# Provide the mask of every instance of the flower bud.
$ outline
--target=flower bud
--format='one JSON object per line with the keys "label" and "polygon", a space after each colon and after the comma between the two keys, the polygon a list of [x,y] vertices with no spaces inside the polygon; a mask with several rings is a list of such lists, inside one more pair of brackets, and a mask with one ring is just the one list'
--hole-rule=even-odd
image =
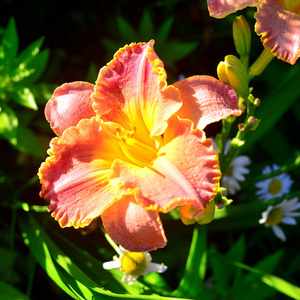
{"label": "flower bud", "polygon": [[214,218],[215,206],[215,200],[213,199],[209,201],[204,209],[200,210],[191,205],[185,205],[180,207],[179,211],[181,218],[182,222],[186,225],[194,224],[196,222],[199,224],[206,224],[210,223],[213,219]]}
{"label": "flower bud", "polygon": [[233,36],[235,47],[237,52],[240,56],[242,60],[243,61],[248,63],[251,46],[251,31],[249,26],[246,20],[243,16],[238,16],[233,23]]}
{"label": "flower bud", "polygon": [[241,98],[247,98],[249,94],[248,77],[247,71],[244,65],[237,57],[232,55],[225,56],[224,62],[220,62],[217,68],[218,77],[222,81],[230,85]]}

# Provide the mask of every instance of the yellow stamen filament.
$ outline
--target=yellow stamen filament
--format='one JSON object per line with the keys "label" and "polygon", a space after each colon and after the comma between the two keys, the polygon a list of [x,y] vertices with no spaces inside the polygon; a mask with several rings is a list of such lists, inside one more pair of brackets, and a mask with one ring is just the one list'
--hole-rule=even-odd
{"label": "yellow stamen filament", "polygon": [[121,258],[121,267],[123,272],[130,275],[135,276],[136,276],[140,275],[144,273],[147,267],[147,262],[146,258],[144,254],[140,252],[126,252]]}
{"label": "yellow stamen filament", "polygon": [[149,165],[153,159],[157,158],[157,149],[141,142],[137,140],[129,135],[125,137],[120,138],[118,135],[118,132],[117,135],[120,139],[119,142],[120,145],[124,154],[135,164],[142,167]]}
{"label": "yellow stamen filament", "polygon": [[282,189],[282,185],[281,181],[277,179],[273,179],[270,184],[268,189],[271,194],[273,195],[277,195]]}
{"label": "yellow stamen filament", "polygon": [[278,225],[281,221],[283,216],[283,212],[282,211],[279,207],[274,207],[270,212],[267,218],[266,223],[271,226]]}

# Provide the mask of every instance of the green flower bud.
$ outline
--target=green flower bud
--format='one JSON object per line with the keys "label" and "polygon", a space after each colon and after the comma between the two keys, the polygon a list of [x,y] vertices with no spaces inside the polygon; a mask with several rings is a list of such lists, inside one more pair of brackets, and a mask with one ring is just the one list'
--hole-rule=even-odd
{"label": "green flower bud", "polygon": [[243,62],[248,63],[251,46],[251,31],[249,26],[246,20],[243,16],[238,16],[233,23],[233,38],[237,53],[239,54]]}
{"label": "green flower bud", "polygon": [[222,81],[228,84],[236,91],[237,95],[243,98],[247,98],[249,94],[249,88],[248,83],[249,81],[247,71],[245,66],[237,57],[232,55],[225,56],[225,62],[220,62],[217,68],[218,77]]}

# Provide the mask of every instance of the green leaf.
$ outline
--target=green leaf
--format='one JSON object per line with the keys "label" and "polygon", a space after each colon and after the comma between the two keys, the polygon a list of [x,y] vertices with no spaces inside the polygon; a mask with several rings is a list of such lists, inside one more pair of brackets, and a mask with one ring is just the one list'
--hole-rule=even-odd
{"label": "green leaf", "polygon": [[22,85],[27,85],[27,86],[36,82],[41,76],[44,72],[47,65],[50,53],[49,49],[44,49],[44,50],[40,52],[35,56],[33,58],[28,64],[28,69],[33,70],[33,72],[26,77],[22,79]]}
{"label": "green leaf", "polygon": [[34,110],[38,110],[37,104],[36,104],[33,93],[31,91],[28,87],[20,86],[14,86],[12,91],[10,91],[10,94],[13,100],[19,104],[26,107],[30,108]]}
{"label": "green leaf", "polygon": [[241,149],[241,152],[245,152],[245,151],[252,146],[266,134],[269,132],[271,132],[275,124],[280,120],[283,115],[292,105],[295,101],[299,99],[300,93],[299,85],[300,67],[298,66],[292,66],[294,67],[287,71],[284,77],[291,77],[290,72],[294,76],[288,81],[284,81],[280,84],[270,93],[263,99],[261,99],[261,106],[257,108],[255,115],[256,118],[261,119],[260,123],[256,130],[247,136],[245,143]]}
{"label": "green leaf", "polygon": [[[40,52],[40,48],[43,42],[44,38],[43,37],[29,45],[18,57],[16,61],[14,70],[11,74],[12,80],[15,82],[19,82],[30,75],[36,71],[33,67],[32,65],[34,60]],[[42,66],[38,65],[38,69]]]}
{"label": "green leaf", "polygon": [[[31,215],[28,213],[17,219],[20,223],[24,240],[39,263],[58,286],[75,299],[111,299],[111,297],[129,299],[158,299],[163,300],[172,298],[166,297],[162,297],[157,295],[140,295],[141,292],[152,293],[145,285],[137,281],[132,287],[121,281],[122,275],[118,270],[104,270],[102,267],[102,262],[94,258],[89,254],[71,243],[57,233],[53,232],[56,236],[60,238],[63,243],[65,251],[62,250]],[[114,292],[109,291],[113,286]],[[67,256],[65,252],[68,252]],[[115,293],[117,290],[118,294]]]}
{"label": "green leaf", "polygon": [[202,287],[201,286],[203,281],[205,277],[206,270],[207,252],[207,245],[206,247],[207,240],[207,236],[206,227],[204,226],[195,225],[193,233],[193,236],[188,257],[184,274],[180,283],[178,287],[171,295],[182,297],[180,296],[186,296],[194,298],[201,294]]}
{"label": "green leaf", "polygon": [[0,281],[0,286],[1,300],[31,300],[27,296],[22,293],[17,289],[13,286],[6,283],[2,281]]}
{"label": "green leaf", "polygon": [[117,16],[117,23],[119,31],[123,40],[124,40],[127,42],[137,42],[138,40],[138,35],[136,31],[127,20],[120,16]]}
{"label": "green leaf", "polygon": [[197,48],[198,44],[197,42],[184,43],[182,42],[171,41],[163,45],[163,48],[161,48],[161,45],[157,45],[159,46],[157,47],[160,51],[160,55],[163,60],[165,60],[175,62],[186,57],[187,56],[193,51]]}
{"label": "green leaf", "polygon": [[154,35],[154,26],[150,16],[149,10],[148,12],[146,9],[142,17],[141,21],[139,25],[139,35],[140,39],[145,42],[149,40],[153,39]]}
{"label": "green leaf", "polygon": [[174,19],[173,17],[169,17],[159,28],[155,37],[157,44],[161,44],[161,45],[165,44],[166,41],[169,35],[171,28],[173,24]]}
{"label": "green leaf", "polygon": [[7,139],[12,143],[16,143],[16,136],[18,124],[18,119],[16,115],[12,109],[6,106],[2,106],[0,112],[0,135]]}
{"label": "green leaf", "polygon": [[18,51],[19,44],[19,40],[15,22],[14,18],[10,18],[8,25],[2,38],[2,54],[0,55],[0,59],[2,55],[3,56],[4,66],[5,64],[5,69],[7,73],[10,73],[10,69],[13,67]]}
{"label": "green leaf", "polygon": [[263,271],[238,262],[234,262],[233,264],[237,267],[241,268],[250,272],[251,272],[257,276],[262,282],[271,287],[287,296],[288,296],[296,300],[300,300],[300,288],[288,282],[283,279],[276,276]]}
{"label": "green leaf", "polygon": [[14,145],[19,151],[30,154],[34,155],[41,158],[45,158],[45,154],[40,142],[38,138],[34,132],[28,128],[21,126],[17,127],[16,142]]}

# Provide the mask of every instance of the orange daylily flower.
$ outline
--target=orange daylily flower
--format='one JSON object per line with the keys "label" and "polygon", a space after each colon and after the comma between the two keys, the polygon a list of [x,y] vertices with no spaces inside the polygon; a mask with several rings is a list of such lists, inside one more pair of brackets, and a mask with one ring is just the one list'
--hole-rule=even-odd
{"label": "orange daylily flower", "polygon": [[153,49],[154,40],[147,43],[132,44],[119,50],[109,64],[100,70],[96,85],[82,82],[75,82],[62,85],[56,89],[45,110],[46,117],[57,136],[50,143],[49,156],[40,168],[39,175],[42,186],[41,196],[51,202],[48,208],[61,227],[70,226],[77,228],[87,226],[95,218],[101,216],[104,227],[113,240],[128,250],[134,252],[145,252],[165,246],[167,241],[160,218],[158,213],[166,213],[178,206],[189,205],[200,211],[204,209],[206,205],[215,195],[219,186],[220,174],[217,154],[214,150],[211,140],[207,139],[203,130],[206,125],[232,115],[240,115],[237,96],[231,87],[214,78],[207,76],[194,76],[171,85],[167,85],[165,68]]}
{"label": "orange daylily flower", "polygon": [[256,33],[261,36],[261,40],[264,46],[270,49],[273,54],[284,61],[295,64],[300,55],[300,0],[240,0],[236,1],[230,0],[207,0],[208,8],[211,16],[218,18],[223,18],[229,14],[242,9],[248,6],[257,6],[257,11],[255,14],[256,21],[255,28]]}

